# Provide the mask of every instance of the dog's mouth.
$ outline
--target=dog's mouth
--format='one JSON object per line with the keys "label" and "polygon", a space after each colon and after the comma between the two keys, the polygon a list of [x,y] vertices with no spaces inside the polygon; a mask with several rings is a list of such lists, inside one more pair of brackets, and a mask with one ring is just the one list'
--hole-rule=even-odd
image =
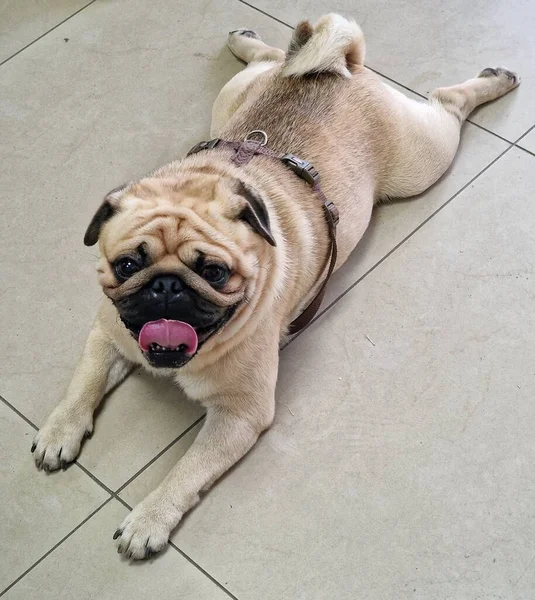
{"label": "dog's mouth", "polygon": [[149,363],[155,367],[166,368],[176,368],[185,365],[195,354],[199,345],[199,336],[203,337],[203,332],[198,332],[190,325],[182,321],[163,319],[149,321],[142,326],[138,336],[138,345]]}
{"label": "dog's mouth", "polygon": [[183,366],[195,356],[204,343],[224,326],[235,312],[237,304],[228,310],[217,322],[205,327],[194,327],[187,322],[162,318],[158,320],[146,322],[142,326],[133,324],[123,319],[125,325],[137,341],[141,351],[151,366],[158,368],[178,368]]}

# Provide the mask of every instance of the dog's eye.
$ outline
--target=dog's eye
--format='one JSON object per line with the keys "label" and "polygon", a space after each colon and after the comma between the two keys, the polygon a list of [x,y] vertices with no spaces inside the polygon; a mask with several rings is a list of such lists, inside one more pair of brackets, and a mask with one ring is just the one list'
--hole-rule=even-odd
{"label": "dog's eye", "polygon": [[126,280],[141,270],[140,264],[133,259],[129,257],[125,257],[116,261],[114,265],[116,276],[121,280]]}
{"label": "dog's eye", "polygon": [[220,286],[226,283],[230,275],[229,271],[226,267],[219,265],[207,265],[203,267],[200,273],[203,278],[212,285]]}

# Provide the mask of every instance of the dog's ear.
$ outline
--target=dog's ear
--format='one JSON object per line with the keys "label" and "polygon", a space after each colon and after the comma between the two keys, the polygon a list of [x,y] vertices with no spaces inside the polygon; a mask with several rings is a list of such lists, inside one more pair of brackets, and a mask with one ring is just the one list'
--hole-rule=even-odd
{"label": "dog's ear", "polygon": [[271,246],[276,246],[276,242],[270,229],[270,221],[268,212],[264,202],[260,194],[253,188],[241,181],[237,181],[236,193],[245,200],[238,215],[239,219],[247,223],[251,228],[268,242]]}
{"label": "dog's ear", "polygon": [[96,244],[98,240],[102,226],[117,212],[119,200],[127,184],[121,186],[112,190],[107,194],[98,210],[93,217],[88,227],[84,236],[84,244],[87,246],[92,246]]}

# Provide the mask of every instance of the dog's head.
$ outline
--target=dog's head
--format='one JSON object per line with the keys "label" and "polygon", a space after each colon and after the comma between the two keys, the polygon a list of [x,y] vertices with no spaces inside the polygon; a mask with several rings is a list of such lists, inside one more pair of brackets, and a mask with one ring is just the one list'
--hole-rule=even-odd
{"label": "dog's head", "polygon": [[206,170],[169,177],[150,177],[110,192],[90,223],[84,239],[86,246],[100,242],[101,258],[98,269],[100,282],[106,295],[113,301],[123,322],[137,341],[147,361],[154,367],[178,368],[186,364],[209,339],[214,338],[254,295],[263,276],[259,267],[275,244],[264,199],[255,189],[238,179]]}

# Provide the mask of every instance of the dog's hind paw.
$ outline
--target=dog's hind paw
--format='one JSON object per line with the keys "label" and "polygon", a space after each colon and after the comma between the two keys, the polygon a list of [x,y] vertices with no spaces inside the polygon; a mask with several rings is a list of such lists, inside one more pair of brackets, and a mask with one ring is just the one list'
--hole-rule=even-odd
{"label": "dog's hind paw", "polygon": [[254,31],[249,29],[244,28],[240,28],[229,32],[229,44],[232,37],[233,36],[242,36],[248,38],[252,38],[260,40],[261,39],[259,35]]}
{"label": "dog's hind paw", "polygon": [[258,42],[261,42],[261,38],[257,33],[249,29],[241,28],[229,32],[227,43],[229,48],[234,55],[241,60],[248,62],[253,58],[251,55],[251,50],[258,46]]}
{"label": "dog's hind paw", "polygon": [[515,73],[503,67],[492,68],[488,67],[490,68],[486,68],[479,73],[477,77],[484,78],[491,78],[496,77],[500,82],[504,86],[510,89],[518,86],[521,80],[519,76]]}

